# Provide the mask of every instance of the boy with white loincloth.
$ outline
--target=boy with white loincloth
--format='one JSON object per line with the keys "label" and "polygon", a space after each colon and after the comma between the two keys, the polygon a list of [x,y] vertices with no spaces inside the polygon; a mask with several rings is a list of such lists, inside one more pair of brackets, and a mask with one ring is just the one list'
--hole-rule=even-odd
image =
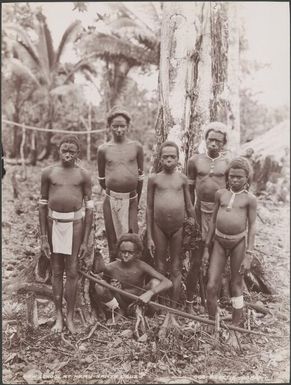
{"label": "boy with white loincloth", "polygon": [[208,248],[212,238],[214,242],[208,272],[207,295],[207,306],[210,319],[214,319],[217,312],[217,305],[218,293],[221,278],[228,256],[230,257],[231,279],[231,288],[233,312],[232,319],[233,324],[238,326],[241,320],[243,309],[243,276],[245,271],[249,270],[254,252],[255,228],[257,201],[255,196],[248,191],[250,170],[248,161],[243,158],[235,158],[230,164],[226,173],[228,188],[218,190],[215,195],[215,206],[212,219],[206,239],[204,252],[202,260],[202,266],[203,272],[205,275],[209,259],[209,252]]}
{"label": "boy with white loincloth", "polygon": [[[67,135],[62,138],[59,149],[60,162],[52,166],[47,167],[42,171],[41,180],[41,198],[39,202],[39,213],[41,248],[51,263],[52,273],[52,283],[53,293],[56,310],[56,322],[53,328],[53,332],[62,332],[64,323],[62,309],[63,287],[63,273],[66,272],[65,295],[67,306],[66,326],[71,333],[77,332],[73,322],[78,276],[78,258],[82,258],[87,254],[88,242],[93,220],[93,202],[91,198],[91,192],[92,186],[90,176],[87,171],[76,164],[80,148],[78,139],[72,135]],[[83,218],[82,205],[85,201],[85,218]]]}
{"label": "boy with white loincloth", "polygon": [[104,221],[108,243],[110,262],[116,258],[116,246],[117,240],[121,234],[126,233],[130,230],[136,234],[138,230],[137,216],[138,206],[143,184],[143,169],[144,155],[142,146],[139,142],[128,139],[126,135],[131,119],[129,113],[122,107],[114,107],[110,112],[107,119],[108,125],[110,127],[113,137],[111,141],[100,146],[97,155],[99,178],[99,182],[106,194],[103,206]]}

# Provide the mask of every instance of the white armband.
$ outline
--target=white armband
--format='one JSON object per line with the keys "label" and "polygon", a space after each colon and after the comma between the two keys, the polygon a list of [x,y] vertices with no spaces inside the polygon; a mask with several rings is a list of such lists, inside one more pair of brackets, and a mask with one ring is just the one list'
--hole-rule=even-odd
{"label": "white armband", "polygon": [[97,177],[98,180],[105,180],[105,177]]}
{"label": "white armband", "polygon": [[188,184],[190,185],[194,185],[195,184],[195,180],[191,179],[188,179]]}
{"label": "white armband", "polygon": [[232,308],[233,307],[235,309],[242,309],[244,305],[244,300],[242,295],[238,297],[231,297]]}
{"label": "white armband", "polygon": [[114,296],[113,299],[110,301],[104,304],[110,309],[113,310],[117,308],[119,308],[119,304],[116,298]]}
{"label": "white armband", "polygon": [[48,200],[44,199],[39,199],[39,205],[48,205]]}
{"label": "white armband", "polygon": [[139,181],[143,181],[144,179],[144,173],[143,171],[140,175],[139,173],[138,180]]}
{"label": "white armband", "polygon": [[94,202],[93,200],[89,200],[85,202],[85,207],[86,209],[90,209],[93,210],[94,208]]}

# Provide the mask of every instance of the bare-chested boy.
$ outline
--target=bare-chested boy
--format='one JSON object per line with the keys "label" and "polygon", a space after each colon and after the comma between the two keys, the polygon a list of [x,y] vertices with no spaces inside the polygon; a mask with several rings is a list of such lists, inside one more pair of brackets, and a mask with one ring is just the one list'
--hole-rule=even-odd
{"label": "bare-chested boy", "polygon": [[[92,271],[93,275],[103,272],[103,279],[111,284],[114,279],[113,285],[119,284],[120,288],[129,293],[137,295],[143,303],[147,303],[151,300],[153,296],[165,290],[169,289],[172,285],[171,281],[145,262],[139,259],[142,252],[142,243],[138,235],[133,233],[128,233],[123,235],[118,239],[117,248],[118,259],[110,263],[105,265],[101,254],[94,263]],[[120,315],[127,314],[128,307],[132,302],[132,300],[100,285],[96,283],[90,283],[90,287],[91,295],[94,297],[94,301],[99,301],[112,311],[116,311],[117,320]]]}
{"label": "bare-chested boy", "polygon": [[[67,305],[66,325],[69,331],[73,333],[76,331],[73,321],[78,275],[78,258],[83,258],[87,253],[87,246],[93,218],[93,202],[91,198],[91,180],[87,171],[76,164],[79,151],[79,141],[75,136],[67,135],[61,140],[59,150],[60,162],[43,170],[41,177],[41,198],[39,202],[39,210],[41,249],[51,261],[53,294],[56,310],[56,322],[53,328],[53,332],[62,332],[64,323],[62,309],[63,287],[63,273],[66,272],[65,296]],[[85,218],[83,218],[82,205],[85,201]]]}
{"label": "bare-chested boy", "polygon": [[[147,242],[148,248],[153,255],[155,254],[155,262],[157,270],[163,274],[167,272],[167,260],[169,250],[170,264],[170,272],[173,285],[171,298],[173,306],[176,306],[179,300],[181,287],[181,276],[182,260],[181,256],[183,228],[185,216],[194,217],[194,209],[191,203],[188,182],[186,176],[177,170],[177,166],[179,157],[179,151],[178,147],[174,142],[166,141],[161,145],[159,154],[161,169],[159,173],[150,175],[148,180],[147,201]],[[164,325],[165,329],[169,324],[178,325],[173,315],[168,313],[165,319]]]}
{"label": "bare-chested boy", "polygon": [[[211,122],[206,127],[205,132],[206,152],[202,154],[195,154],[189,160],[187,170],[191,199],[192,203],[195,204],[195,216],[200,226],[202,235],[202,240],[205,241],[209,225],[214,208],[215,201],[214,197],[217,190],[226,186],[225,174],[229,161],[222,153],[227,140],[227,128],[222,122]],[[203,249],[195,252],[191,259],[191,264],[188,276],[186,281],[187,295],[187,311],[192,313],[193,296],[196,290],[199,274]]]}
{"label": "bare-chested boy", "polygon": [[138,206],[143,184],[143,167],[144,155],[142,146],[139,142],[128,139],[126,135],[131,119],[129,114],[124,108],[116,107],[110,111],[107,121],[112,133],[113,137],[111,141],[100,146],[97,153],[98,163],[99,181],[101,186],[105,191],[106,195],[103,206],[103,210],[105,226],[108,243],[110,262],[116,258],[116,243],[120,235],[129,231],[138,232],[137,214]]}
{"label": "bare-chested boy", "polygon": [[[237,326],[241,320],[243,309],[243,275],[245,271],[249,269],[254,251],[256,212],[257,202],[255,196],[248,191],[250,170],[249,165],[247,160],[243,158],[235,158],[230,164],[226,174],[228,185],[228,189],[224,188],[217,191],[215,195],[215,206],[212,220],[210,224],[206,240],[206,245],[209,245],[213,237],[214,241],[208,273],[207,294],[207,306],[210,319],[214,319],[217,312],[218,289],[220,285],[221,276],[224,270],[226,262],[228,256],[230,256],[231,280],[231,289],[233,312],[232,320],[233,324]],[[202,261],[202,267],[205,275],[209,257],[209,249],[205,248]]]}

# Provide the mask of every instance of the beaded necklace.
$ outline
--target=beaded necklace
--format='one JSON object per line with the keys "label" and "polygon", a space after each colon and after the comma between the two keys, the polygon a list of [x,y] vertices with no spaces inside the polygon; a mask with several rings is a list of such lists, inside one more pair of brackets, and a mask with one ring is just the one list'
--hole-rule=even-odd
{"label": "beaded necklace", "polygon": [[227,211],[231,211],[235,198],[235,196],[240,194],[244,192],[248,193],[248,192],[245,188],[242,190],[238,192],[234,192],[230,187],[230,193],[231,191],[232,195],[230,199],[229,203],[226,209]]}
{"label": "beaded necklace", "polygon": [[222,156],[221,152],[218,156],[219,157],[213,158],[211,158],[206,151],[206,155],[212,162],[210,166],[210,170],[209,175],[212,176],[214,172],[213,169],[214,171],[214,163],[216,160],[221,158]]}

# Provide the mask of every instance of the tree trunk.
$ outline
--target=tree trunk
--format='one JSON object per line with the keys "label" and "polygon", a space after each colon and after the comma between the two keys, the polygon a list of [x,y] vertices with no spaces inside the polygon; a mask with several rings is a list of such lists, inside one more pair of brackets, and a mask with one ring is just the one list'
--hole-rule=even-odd
{"label": "tree trunk", "polygon": [[[11,156],[12,158],[16,158],[20,155],[20,151],[21,137],[20,131],[18,126],[13,126],[12,131],[13,129],[12,149]],[[17,109],[13,115],[13,122],[18,123],[19,123],[19,114]]]}
{"label": "tree trunk", "polygon": [[124,95],[125,97],[123,90],[122,90],[127,79],[127,76],[129,71],[131,67],[127,61],[124,60],[117,63],[114,63],[114,69],[112,83],[110,102],[110,108],[111,108],[116,105],[122,105],[124,101]]}
{"label": "tree trunk", "polygon": [[185,170],[186,152],[188,143],[190,124],[191,96],[193,88],[193,62],[192,57],[195,51],[196,37],[195,19],[196,7],[195,3],[177,2],[164,2],[161,38],[160,66],[159,83],[160,105],[156,129],[158,142],[157,147],[166,139],[174,141],[178,145],[180,152],[180,159],[181,167]]}
{"label": "tree trunk", "polygon": [[212,85],[213,99],[211,100],[210,115],[210,121],[220,121],[226,124],[227,120],[228,99],[226,87],[228,58],[228,28],[226,6],[226,2],[217,2],[212,5],[211,10],[211,48],[212,70]]}
{"label": "tree trunk", "polygon": [[212,89],[211,66],[212,62],[211,57],[211,46],[210,23],[210,19],[211,3],[204,2],[201,8],[201,22],[202,34],[200,40],[200,46],[196,44],[196,49],[197,65],[195,62],[194,77],[194,90],[198,90],[193,95],[193,99],[191,115],[191,131],[192,135],[190,136],[188,158],[198,151],[199,144],[202,142],[203,127],[210,121],[210,102],[212,95]]}
{"label": "tree trunk", "polygon": [[227,113],[227,123],[230,130],[229,147],[234,156],[238,156],[240,145],[240,121],[239,98],[239,74],[240,70],[239,61],[239,32],[238,17],[237,4],[234,2],[227,2],[228,34],[228,52],[227,75],[227,82],[229,107]]}
{"label": "tree trunk", "polygon": [[34,130],[31,135],[31,148],[30,153],[31,161],[31,165],[34,166],[36,165],[37,157],[36,140],[36,133]]}

